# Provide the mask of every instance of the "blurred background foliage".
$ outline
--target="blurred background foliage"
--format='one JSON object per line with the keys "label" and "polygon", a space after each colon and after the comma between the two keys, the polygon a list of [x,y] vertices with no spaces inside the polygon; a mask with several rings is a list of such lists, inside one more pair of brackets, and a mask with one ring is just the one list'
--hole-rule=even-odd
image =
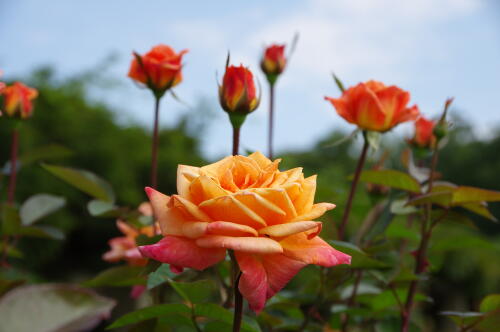
{"label": "blurred background foliage", "polygon": [[[50,159],[51,163],[90,170],[110,182],[116,192],[118,204],[135,207],[147,199],[142,188],[149,183],[150,145],[150,129],[134,124],[122,124],[117,119],[120,109],[112,109],[90,97],[89,88],[97,82],[106,85],[95,71],[61,81],[52,68],[43,68],[34,72],[26,82],[39,90],[34,117],[23,124],[20,147],[21,156],[35,153],[48,146],[57,145],[58,153]],[[108,239],[119,235],[113,219],[96,219],[88,214],[85,204],[89,198],[51,175],[40,166],[42,158],[29,166],[21,168],[17,193],[17,201],[23,201],[34,193],[44,192],[67,197],[69,206],[43,221],[63,229],[67,235],[64,241],[49,241],[45,239],[22,239],[20,245],[25,258],[12,261],[17,269],[23,272],[24,276],[37,281],[83,281],[110,266],[100,258],[108,248]],[[433,276],[428,286],[434,302],[426,304],[426,311],[437,326],[446,326],[447,321],[437,314],[442,310],[468,310],[477,305],[479,300],[487,294],[500,291],[500,226],[470,214],[481,235],[473,234],[461,224],[445,223],[438,226],[431,248],[430,256]],[[349,188],[347,177],[354,169],[360,142],[353,140],[334,146],[330,144],[348,134],[332,129],[331,133],[308,151],[288,151],[277,154],[283,159],[281,169],[303,167],[306,175],[319,174],[317,201],[335,202],[338,208],[326,215],[323,237],[332,238],[334,234],[331,224],[339,220]],[[438,171],[444,175],[446,181],[500,191],[498,172],[500,168],[500,129],[487,140],[476,138],[466,123],[455,115],[454,129],[447,146],[441,153]],[[200,150],[204,129],[208,125],[214,102],[201,99],[173,126],[162,129],[160,135],[159,190],[166,193],[175,193],[176,169],[178,164],[201,165],[211,161],[204,158]],[[361,223],[373,203],[384,198],[368,193],[362,184],[355,201],[350,226],[352,233]],[[387,168],[403,169],[400,158],[405,143],[385,140],[380,151],[370,157],[371,166],[376,164],[385,148],[393,157],[384,163]],[[0,166],[8,161],[10,136],[6,121],[0,122]],[[314,280],[318,274],[310,273],[314,266],[304,270],[288,287],[302,287],[304,280]],[[491,212],[500,219],[500,206],[492,203]],[[5,196],[5,183],[0,183],[1,193]],[[395,218],[393,224],[406,222],[401,218]],[[168,110],[163,110],[162,116],[168,116]],[[153,112],[146,109],[139,112]]]}

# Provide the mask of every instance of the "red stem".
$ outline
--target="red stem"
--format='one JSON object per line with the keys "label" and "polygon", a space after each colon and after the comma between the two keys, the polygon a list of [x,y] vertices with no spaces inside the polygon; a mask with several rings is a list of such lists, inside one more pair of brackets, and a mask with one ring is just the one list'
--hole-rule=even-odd
{"label": "red stem", "polygon": [[270,95],[269,114],[269,118],[268,139],[268,156],[272,161],[273,157],[273,141],[274,119],[274,83],[270,83]]}
{"label": "red stem", "polygon": [[[417,253],[416,262],[414,271],[417,276],[425,272],[427,263],[426,262],[426,254],[432,231],[432,226],[431,224],[428,230],[428,225],[431,218],[431,214],[432,204],[430,203],[426,205],[424,217],[422,221],[421,234],[421,241]],[[417,278],[410,283],[407,299],[404,308],[401,314],[402,323],[401,328],[401,332],[407,332],[409,329],[414,300],[418,286],[418,282],[420,278]],[[436,147],[433,155],[431,165],[431,170],[429,176],[427,193],[431,193],[433,186],[433,181],[438,159],[438,151]]]}
{"label": "red stem", "polygon": [[359,158],[357,166],[355,172],[350,191],[344,212],[343,216],[342,221],[338,230],[338,238],[343,241],[345,230],[349,217],[358,182],[359,182],[359,178],[365,162],[367,153],[369,146],[368,140],[364,137],[364,143],[361,154]]}
{"label": "red stem", "polygon": [[154,123],[153,135],[152,146],[151,172],[151,184],[152,188],[157,189],[157,179],[158,147],[158,143],[159,137],[158,133],[159,121],[159,105],[161,97],[155,97]]}
{"label": "red stem", "polygon": [[234,126],[233,124],[233,142],[232,151],[232,155],[238,155],[239,151],[240,132],[240,127]]}

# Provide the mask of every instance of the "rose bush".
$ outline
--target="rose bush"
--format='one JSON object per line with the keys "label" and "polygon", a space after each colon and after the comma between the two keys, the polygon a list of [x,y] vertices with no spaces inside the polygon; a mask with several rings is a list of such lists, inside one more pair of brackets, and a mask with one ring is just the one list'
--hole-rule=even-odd
{"label": "rose bush", "polygon": [[146,189],[164,238],[155,244],[138,247],[144,256],[170,264],[176,272],[186,267],[202,270],[224,260],[227,249],[233,250],[242,274],[239,283],[239,290],[248,301],[252,310],[259,312],[264,306],[266,301],[282,288],[300,269],[309,264],[314,264],[329,267],[339,264],[350,264],[350,256],[334,249],[318,236],[323,224],[314,220],[336,206],[329,203],[314,203],[316,176],[304,177],[301,167],[282,172],[278,170],[279,160],[271,161],[257,151],[248,157],[240,156],[231,156],[201,168],[182,165],[178,167],[177,182],[178,195],[167,196],[151,188]]}

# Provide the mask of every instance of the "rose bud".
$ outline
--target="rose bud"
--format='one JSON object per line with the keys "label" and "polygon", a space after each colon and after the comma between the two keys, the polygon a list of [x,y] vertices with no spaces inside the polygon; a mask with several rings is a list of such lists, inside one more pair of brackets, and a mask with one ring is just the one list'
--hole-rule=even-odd
{"label": "rose bud", "polygon": [[370,80],[345,90],[340,98],[335,98],[325,97],[325,99],[331,102],[339,115],[347,121],[356,125],[363,130],[385,132],[391,129],[400,123],[416,119],[419,114],[418,106],[407,107],[410,99],[410,94],[396,86],[387,86],[381,82]]}
{"label": "rose bud", "polygon": [[37,90],[29,87],[24,84],[19,82],[15,82],[15,83],[9,86],[0,87],[4,99],[3,102],[3,109],[6,115],[12,117],[17,116],[23,119],[25,119],[31,116],[33,112],[33,105],[32,100],[36,98],[38,94]]}
{"label": "rose bud", "polygon": [[128,76],[136,81],[146,85],[157,97],[161,97],[167,90],[179,84],[182,80],[182,75],[181,71],[182,67],[181,61],[184,54],[189,51],[183,50],[177,54],[171,47],[161,44],[154,47],[144,55],[140,55],[134,52],[134,59],[132,60]]}
{"label": "rose bud", "polygon": [[284,53],[285,49],[285,45],[278,45],[274,44],[266,48],[264,55],[261,61],[261,67],[262,71],[266,74],[267,78],[270,82],[270,83],[274,83],[277,78],[284,70],[286,66],[287,60]]}
{"label": "rose bud", "polygon": [[413,138],[409,142],[411,145],[422,148],[433,148],[436,143],[436,138],[433,132],[435,127],[436,123],[421,116],[415,123],[415,133]]}
{"label": "rose bud", "polygon": [[245,115],[255,110],[258,106],[260,101],[256,94],[256,89],[252,72],[241,64],[239,67],[233,66],[228,66],[224,75],[222,85],[219,85],[219,100],[222,108],[230,114],[235,113]]}

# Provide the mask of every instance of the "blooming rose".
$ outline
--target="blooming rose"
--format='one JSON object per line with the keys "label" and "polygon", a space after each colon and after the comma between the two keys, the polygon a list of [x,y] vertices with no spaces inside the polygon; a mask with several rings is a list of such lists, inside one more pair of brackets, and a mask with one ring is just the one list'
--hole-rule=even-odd
{"label": "blooming rose", "polygon": [[[136,242],[136,238],[141,234],[150,237],[155,236],[155,228],[151,225],[142,227],[139,229],[133,227],[121,220],[117,220],[117,228],[126,236],[116,237],[110,240],[109,239],[110,250],[103,255],[103,260],[110,262],[117,262],[123,260],[127,261],[128,264],[134,266],[143,266],[147,264],[147,259],[143,257],[138,249]],[[138,209],[141,214],[147,216],[152,216],[152,209],[150,204],[145,202],[140,205]]]}
{"label": "blooming rose", "polygon": [[413,138],[408,142],[411,144],[423,148],[432,148],[436,143],[436,138],[433,133],[436,123],[421,116],[415,122],[415,133]]}
{"label": "blooming rose", "polygon": [[219,86],[219,100],[222,108],[229,113],[233,113],[248,114],[257,108],[259,103],[259,99],[256,94],[256,90],[252,72],[241,64],[239,67],[233,66],[227,66],[223,79],[222,85]]}
{"label": "blooming rose", "polygon": [[177,54],[170,46],[160,44],[152,48],[149,52],[142,56],[134,53],[134,59],[132,60],[128,76],[133,79],[148,86],[153,91],[160,94],[180,83],[182,79],[182,75],[181,71],[182,67],[181,61],[184,54],[188,52],[187,50],[183,50]]}
{"label": "blooming rose", "polygon": [[24,84],[19,82],[15,82],[15,83],[9,86],[0,86],[0,92],[4,98],[4,102],[3,109],[7,115],[12,117],[17,115],[23,119],[27,118],[31,116],[33,112],[33,105],[32,100],[36,98],[38,94],[37,90],[29,87]]}
{"label": "blooming rose", "polygon": [[380,82],[371,80],[365,83],[361,83],[344,91],[340,98],[335,98],[325,97],[325,99],[331,102],[336,109],[338,114],[347,121],[356,125],[363,130],[367,130],[383,132],[388,131],[398,124],[410,120],[414,120],[418,117],[419,113],[417,106],[407,107],[410,99],[410,94],[396,86],[387,86]]}
{"label": "blooming rose", "polygon": [[263,57],[261,61],[261,68],[265,74],[269,77],[274,77],[282,73],[285,68],[287,61],[284,53],[285,45],[275,45],[270,46],[266,49]]}
{"label": "blooming rose", "polygon": [[282,288],[300,269],[309,264],[314,264],[329,267],[339,264],[350,264],[350,256],[336,250],[316,235],[321,232],[322,223],[314,220],[335,207],[334,203],[313,203],[316,187],[316,175],[304,178],[301,167],[279,172],[278,167],[279,160],[271,161],[257,151],[247,157],[238,155],[227,157],[215,163],[200,168],[182,165],[178,166],[177,183],[177,195],[167,196],[151,188],[146,189],[164,238],[155,244],[138,247],[144,256],[169,264],[177,270],[187,267],[202,270],[224,260],[227,248],[233,250],[242,274],[239,283],[239,290],[248,301],[252,310],[259,312],[264,306],[266,301]]}

